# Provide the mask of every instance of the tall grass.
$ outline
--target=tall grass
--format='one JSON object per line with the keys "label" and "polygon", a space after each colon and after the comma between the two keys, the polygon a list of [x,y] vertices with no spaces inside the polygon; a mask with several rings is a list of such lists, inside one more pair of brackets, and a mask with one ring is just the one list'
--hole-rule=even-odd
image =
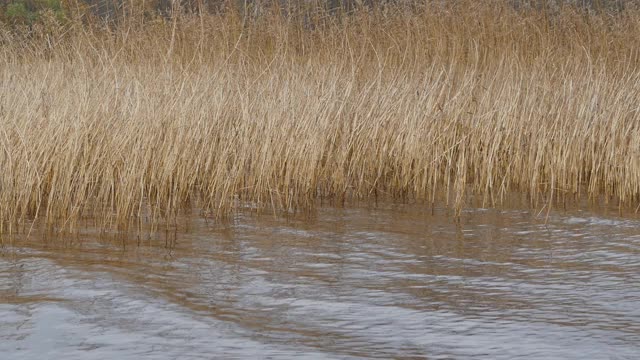
{"label": "tall grass", "polygon": [[81,219],[92,217],[104,228],[163,222],[194,206],[207,214],[226,215],[245,204],[278,211],[312,207],[320,198],[341,202],[381,197],[428,203],[443,200],[456,209],[464,208],[467,194],[479,195],[487,205],[498,205],[512,191],[529,194],[535,207],[563,197],[606,198],[634,208],[640,201],[640,11],[632,9],[614,13],[585,11],[571,6],[543,10],[511,7],[507,2],[426,2],[358,9],[347,15],[319,11],[285,13],[276,9],[181,16],[153,20],[133,17],[116,28],[76,22],[20,35],[8,30],[0,31],[0,218],[3,232],[10,232],[35,219],[58,229],[76,230]]}

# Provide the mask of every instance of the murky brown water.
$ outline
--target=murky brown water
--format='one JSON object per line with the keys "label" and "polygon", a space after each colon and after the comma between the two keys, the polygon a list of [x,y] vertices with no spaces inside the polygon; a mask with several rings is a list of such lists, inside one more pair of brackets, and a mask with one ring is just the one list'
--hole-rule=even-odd
{"label": "murky brown water", "polygon": [[640,220],[582,212],[552,213],[546,222],[529,211],[467,210],[459,224],[438,210],[435,215],[404,206],[382,209],[324,209],[311,221],[239,216],[231,224],[215,226],[194,219],[190,233],[180,234],[173,250],[159,245],[122,248],[115,245],[86,240],[62,246],[59,242],[4,247],[0,256],[0,359],[121,359],[304,358],[551,359],[640,359]]}

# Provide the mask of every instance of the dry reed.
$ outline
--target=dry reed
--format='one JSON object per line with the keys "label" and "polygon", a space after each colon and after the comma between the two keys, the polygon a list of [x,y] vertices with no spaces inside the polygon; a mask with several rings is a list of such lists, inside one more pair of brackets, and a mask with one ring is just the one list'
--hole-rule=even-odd
{"label": "dry reed", "polygon": [[640,11],[629,9],[614,14],[588,12],[572,7],[542,10],[512,8],[505,2],[426,2],[353,11],[349,16],[309,11],[299,16],[267,10],[250,18],[238,12],[151,20],[133,18],[114,29],[75,23],[21,37],[4,29],[0,34],[0,232],[13,232],[35,219],[57,229],[76,230],[81,219],[92,216],[104,228],[162,222],[195,205],[207,214],[224,215],[245,204],[277,211],[312,207],[318,199],[348,200],[380,197],[429,202],[445,199],[453,208],[461,209],[469,192],[481,196],[487,205],[497,205],[512,191],[528,193],[536,206],[564,196],[616,199],[626,206],[636,207],[640,198]]}

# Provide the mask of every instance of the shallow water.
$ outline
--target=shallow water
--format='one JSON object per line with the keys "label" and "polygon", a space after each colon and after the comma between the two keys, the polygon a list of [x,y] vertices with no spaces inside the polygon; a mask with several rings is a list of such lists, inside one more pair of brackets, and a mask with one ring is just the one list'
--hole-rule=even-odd
{"label": "shallow water", "polygon": [[0,249],[0,359],[91,359],[334,358],[525,359],[637,359],[640,355],[640,220],[576,211],[551,214],[545,219],[530,211],[480,209],[465,211],[459,223],[443,211],[429,212],[412,207],[390,206],[377,209],[322,209],[313,219],[297,220],[240,215],[227,225],[214,225],[195,218],[168,248],[163,241],[142,241],[140,246],[123,246],[92,240],[19,243]]}

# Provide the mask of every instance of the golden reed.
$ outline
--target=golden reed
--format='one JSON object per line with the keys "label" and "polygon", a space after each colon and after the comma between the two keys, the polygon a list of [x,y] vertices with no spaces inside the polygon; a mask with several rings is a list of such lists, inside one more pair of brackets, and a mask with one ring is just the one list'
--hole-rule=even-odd
{"label": "golden reed", "polygon": [[408,5],[357,9],[348,15],[306,10],[300,16],[267,9],[250,13],[198,14],[153,19],[133,17],[111,28],[76,21],[23,35],[4,29],[0,33],[0,221],[3,233],[14,232],[20,225],[36,220],[60,229],[77,230],[79,220],[92,216],[105,228],[168,220],[186,208],[196,207],[210,214],[225,215],[244,204],[279,211],[312,207],[319,199],[349,200],[381,197],[430,202],[445,198],[454,209],[463,208],[467,194],[478,196],[488,205],[498,204],[514,191],[548,202],[561,197],[612,198],[634,209],[640,197],[640,10],[612,12],[563,7],[544,10],[512,7],[508,2],[423,2]]}

